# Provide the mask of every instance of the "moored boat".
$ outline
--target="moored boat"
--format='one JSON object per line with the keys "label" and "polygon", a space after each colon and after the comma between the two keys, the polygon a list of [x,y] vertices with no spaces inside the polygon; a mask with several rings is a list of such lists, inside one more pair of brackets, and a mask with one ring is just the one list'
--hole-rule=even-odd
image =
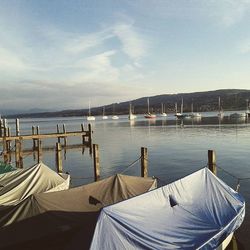
{"label": "moored boat", "polygon": [[208,168],[204,168],[188,176],[162,187],[122,202],[109,206],[103,208],[97,222],[94,235],[90,249],[101,249],[106,250],[114,248],[119,249],[180,249],[184,250],[197,249],[225,249],[230,241],[235,230],[237,230],[243,222],[245,214],[245,202],[243,197],[218,178]]}
{"label": "moored boat", "polygon": [[155,119],[156,117],[156,115],[152,113],[150,113],[149,102],[149,98],[147,98],[147,106],[148,110],[146,114],[144,114],[144,117],[147,119]]}

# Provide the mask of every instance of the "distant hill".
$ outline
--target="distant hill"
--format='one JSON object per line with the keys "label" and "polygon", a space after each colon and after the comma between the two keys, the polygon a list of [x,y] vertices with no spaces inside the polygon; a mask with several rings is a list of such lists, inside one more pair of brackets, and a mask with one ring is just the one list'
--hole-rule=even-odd
{"label": "distant hill", "polygon": [[[177,102],[179,108],[182,97],[184,101],[184,112],[189,112],[191,108],[192,101],[194,105],[194,111],[213,111],[218,110],[218,98],[220,97],[222,106],[224,110],[242,110],[246,109],[246,100],[249,99],[250,101],[250,90],[234,89],[222,89],[220,90],[201,92],[188,93],[170,94],[166,94],[154,96],[149,97],[150,103],[150,111],[154,110],[153,111],[157,113],[161,111],[161,102],[165,105],[167,113],[174,112],[175,108],[175,103]],[[147,112],[147,97],[143,97],[138,99],[133,100],[114,104],[110,104],[105,106],[105,113],[108,115],[112,115],[114,109],[116,114],[127,114],[128,112],[129,103],[131,102],[134,108],[134,113],[138,114]],[[36,117],[59,117],[82,116],[86,116],[88,113],[88,109],[80,109],[76,110],[67,110],[52,112],[36,112],[14,115],[8,115],[8,118],[12,118],[17,117],[21,118]],[[102,107],[96,107],[91,109],[92,115],[102,115]]]}

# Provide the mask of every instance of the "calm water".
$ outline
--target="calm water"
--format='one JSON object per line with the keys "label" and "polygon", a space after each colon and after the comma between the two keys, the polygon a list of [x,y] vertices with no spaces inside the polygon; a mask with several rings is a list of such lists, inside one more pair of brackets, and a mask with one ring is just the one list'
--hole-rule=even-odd
{"label": "calm water", "polygon": [[[207,150],[212,149],[216,151],[217,161],[218,166],[238,177],[250,177],[250,163],[249,159],[250,143],[250,121],[244,120],[231,120],[227,116],[220,120],[216,117],[214,113],[208,113],[200,120],[186,119],[176,121],[172,115],[166,118],[158,119],[152,121],[146,120],[142,117],[138,117],[135,121],[128,121],[127,116],[121,116],[119,120],[109,120],[103,121],[99,117],[92,125],[94,131],[93,136],[93,142],[99,144],[100,154],[101,175],[104,177],[123,171],[134,161],[140,157],[140,147],[148,147],[149,157],[149,175],[153,175],[159,177],[162,183],[169,183],[203,167],[207,164]],[[87,150],[82,155],[82,149],[67,151],[67,157],[63,162],[64,170],[69,171],[73,178],[72,185],[74,186],[93,181],[93,166],[92,159]],[[65,124],[68,131],[80,130],[80,124],[83,123],[87,125],[87,120],[79,118],[29,119],[24,119],[20,121],[21,133],[26,134],[30,133],[32,125],[39,125],[41,133],[56,131],[56,124]],[[240,192],[246,200],[247,208],[245,220],[243,224],[236,234],[238,241],[238,249],[249,249],[250,243],[250,210],[249,206],[250,200],[250,180],[245,180],[241,182]],[[237,180],[219,169],[218,176],[235,189],[237,184]],[[55,163],[55,156],[54,152],[44,152],[43,157],[43,161],[54,169]],[[124,173],[126,174],[135,175],[140,175],[140,165],[138,161],[134,166]],[[25,167],[33,164],[33,155],[27,155],[24,160]],[[69,138],[68,143],[73,144],[82,142],[80,138]],[[56,144],[56,140],[45,140],[42,145]],[[8,123],[14,128],[14,121]],[[24,145],[28,148],[32,143]]]}

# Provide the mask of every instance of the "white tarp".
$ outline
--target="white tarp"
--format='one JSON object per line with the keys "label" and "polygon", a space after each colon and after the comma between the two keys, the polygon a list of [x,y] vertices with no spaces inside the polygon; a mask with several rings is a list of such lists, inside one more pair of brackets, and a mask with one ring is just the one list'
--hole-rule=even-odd
{"label": "white tarp", "polygon": [[65,175],[61,176],[42,163],[39,163],[27,169],[20,169],[10,172],[4,174],[0,174],[0,210],[1,206],[14,205],[28,197],[29,195],[38,193],[56,191],[68,189],[69,187],[70,178],[69,175]]}
{"label": "white tarp", "polygon": [[245,203],[243,197],[215,176],[206,168],[204,168],[184,178],[150,192],[141,195],[119,203],[103,208],[98,219],[91,245],[92,250],[103,249],[101,250],[120,249],[191,249],[215,249],[229,234],[237,229],[241,224],[244,218],[245,212]]}

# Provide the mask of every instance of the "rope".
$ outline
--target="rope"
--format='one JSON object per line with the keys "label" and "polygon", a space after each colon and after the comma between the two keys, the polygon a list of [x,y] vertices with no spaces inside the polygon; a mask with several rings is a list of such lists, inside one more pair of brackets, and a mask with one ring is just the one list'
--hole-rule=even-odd
{"label": "rope", "polygon": [[[219,166],[216,164],[215,166],[219,169],[221,170],[230,176],[237,180],[236,191],[237,192],[239,191],[240,187],[240,182],[246,180],[250,180],[250,177],[241,178],[237,176],[234,175],[223,168]],[[208,168],[208,165],[207,166]]]}
{"label": "rope", "polygon": [[122,174],[129,170],[131,167],[132,169],[132,165],[133,166],[143,157],[140,157],[134,161],[129,165],[125,168],[127,169],[125,169],[120,173]]}

